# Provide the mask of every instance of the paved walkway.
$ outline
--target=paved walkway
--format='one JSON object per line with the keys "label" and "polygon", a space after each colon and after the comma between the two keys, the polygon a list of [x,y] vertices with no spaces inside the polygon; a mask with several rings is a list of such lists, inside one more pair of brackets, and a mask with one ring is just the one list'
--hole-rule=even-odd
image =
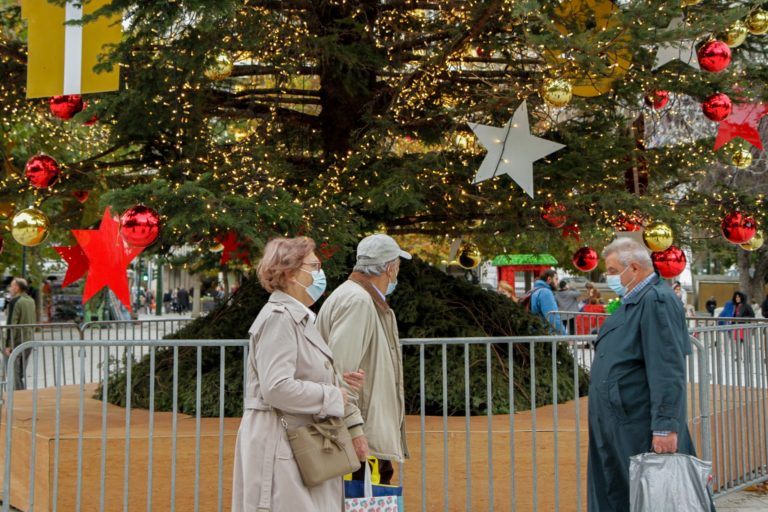
{"label": "paved walkway", "polygon": [[726,495],[715,501],[717,512],[743,512],[768,511],[768,483],[765,483],[750,487],[743,490]]}

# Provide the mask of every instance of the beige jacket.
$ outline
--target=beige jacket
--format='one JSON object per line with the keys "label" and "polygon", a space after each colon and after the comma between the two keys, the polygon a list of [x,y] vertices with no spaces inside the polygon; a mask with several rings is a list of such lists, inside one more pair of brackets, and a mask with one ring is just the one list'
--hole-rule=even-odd
{"label": "beige jacket", "polygon": [[344,413],[343,397],[339,388],[334,385],[336,381],[331,352],[311,320],[309,310],[287,294],[276,290],[262,309],[249,330],[250,338],[245,399],[245,409],[237,437],[235,453],[232,507],[233,512],[254,512],[341,511],[343,506],[342,479],[336,478],[310,489],[304,486],[284,430],[273,407],[280,409],[284,414],[290,429],[327,416],[343,417]]}
{"label": "beige jacket", "polygon": [[354,434],[353,426],[364,423],[364,431],[372,454],[384,460],[400,461],[409,457],[405,435],[402,355],[395,315],[372,284],[361,274],[353,273],[347,281],[336,289],[323,304],[318,316],[317,325],[320,332],[327,341],[333,352],[337,371],[341,373],[361,369],[366,371],[363,389],[360,395],[350,390],[350,403],[358,408],[357,414],[347,415],[347,425]]}

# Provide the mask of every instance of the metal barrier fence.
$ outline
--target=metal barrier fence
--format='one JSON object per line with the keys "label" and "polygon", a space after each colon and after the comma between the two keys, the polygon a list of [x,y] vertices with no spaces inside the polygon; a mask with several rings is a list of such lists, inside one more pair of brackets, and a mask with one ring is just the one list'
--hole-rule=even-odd
{"label": "metal barrier fence", "polygon": [[[150,361],[148,410],[133,410],[129,393],[120,426],[110,422],[107,403],[108,377],[119,369],[110,364],[108,349],[98,365],[103,398],[86,405],[86,363],[94,340],[77,341],[37,341],[28,343],[31,384],[26,394],[8,393],[4,439],[3,512],[10,504],[56,510],[115,510],[115,491],[125,510],[146,502],[146,510],[186,508],[209,510],[227,510],[230,454],[224,446],[225,429],[231,435],[240,419],[224,417],[228,351],[245,349],[235,364],[246,366],[247,340],[211,340],[97,341],[100,346],[120,348],[128,361],[143,347]],[[583,510],[586,477],[584,473],[586,429],[584,399],[561,403],[564,386],[577,397],[583,391],[581,377],[592,359],[591,336],[425,339],[402,339],[404,347],[417,347],[419,362],[419,440],[415,458],[404,465],[410,482],[418,481],[419,496],[406,496],[408,509],[451,510],[461,501],[465,510]],[[713,461],[714,487],[719,495],[768,478],[768,324],[751,323],[697,328],[691,339],[694,349],[687,362],[689,428],[702,458]],[[434,397],[437,390],[426,388],[427,361],[439,361],[442,416],[426,416],[427,395]],[[179,389],[179,351],[182,346],[196,348],[194,370],[194,400],[189,389]],[[76,351],[77,389],[62,389],[67,349]],[[161,351],[171,351],[172,382],[155,382],[156,360]],[[172,413],[155,413],[155,385],[172,386]],[[201,394],[217,389],[220,407],[216,417],[202,420]],[[39,376],[44,348],[53,353],[54,387],[46,390]],[[503,413],[471,417],[473,402],[508,404]],[[178,412],[180,393],[194,402],[194,430]],[[461,386],[465,415],[449,417],[449,395],[455,400],[455,386]],[[205,359],[207,368],[218,367],[218,380],[202,382],[203,350],[219,354]],[[462,357],[464,382],[448,378],[448,367],[453,357]],[[549,407],[539,407],[539,387],[549,387],[554,401]],[[478,376],[485,381],[485,397],[470,393],[470,385]],[[18,347],[10,356],[9,389],[13,389],[14,362],[24,352]],[[22,436],[29,436],[29,450],[14,455],[12,450]],[[86,453],[98,454],[98,471],[83,466]],[[32,418],[22,429],[12,429],[15,413]],[[553,381],[540,382],[536,369],[550,367]],[[530,402],[530,411],[517,410],[515,404],[520,395]],[[493,369],[500,360],[507,373],[494,381]],[[484,355],[484,365],[473,364],[469,354],[479,351]],[[126,389],[132,389],[131,365],[124,367]],[[50,461],[49,471],[35,470],[41,460]],[[563,351],[575,356],[563,370]],[[165,463],[156,462],[162,449],[170,456]],[[515,366],[513,357],[527,356],[522,366]],[[201,488],[201,482],[217,482],[216,493],[212,485]],[[142,432],[132,447],[131,432]],[[524,368],[524,386],[515,377]],[[37,450],[47,450],[49,457],[37,457]],[[15,407],[14,397],[28,401]],[[443,493],[427,492],[442,485]],[[38,438],[51,440],[38,447]],[[564,383],[558,373],[570,375]],[[64,409],[61,403],[78,404]],[[178,483],[189,484],[179,492]],[[75,495],[68,502],[64,492]]]}
{"label": "metal barrier fence", "polygon": [[[162,318],[157,319],[118,321],[97,321],[80,324],[74,323],[22,324],[0,326],[0,339],[7,346],[15,346],[19,340],[57,341],[76,340],[91,340],[96,341],[117,340],[132,341],[161,339],[170,334],[174,333],[193,320],[186,318]],[[103,360],[104,345],[100,343],[89,346],[85,367],[87,383],[97,382],[100,374],[98,366]],[[61,377],[62,385],[79,383],[79,366],[75,365],[76,359],[73,345],[64,352],[66,356]],[[45,348],[40,356],[42,370],[38,377],[42,379],[42,387],[48,387],[54,367],[54,356],[52,350]],[[111,364],[117,369],[124,359],[123,349],[115,346],[109,358]],[[137,359],[145,356],[145,348],[141,347],[134,355]],[[0,381],[5,381],[5,365],[0,365]],[[0,404],[2,396],[0,389]]]}

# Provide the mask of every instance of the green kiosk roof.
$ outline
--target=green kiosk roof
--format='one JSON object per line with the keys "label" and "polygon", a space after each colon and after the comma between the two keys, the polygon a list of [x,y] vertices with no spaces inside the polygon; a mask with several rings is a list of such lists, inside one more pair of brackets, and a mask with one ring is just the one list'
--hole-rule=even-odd
{"label": "green kiosk roof", "polygon": [[504,254],[502,255],[497,255],[492,261],[492,265],[497,266],[555,266],[558,262],[552,255],[548,254]]}

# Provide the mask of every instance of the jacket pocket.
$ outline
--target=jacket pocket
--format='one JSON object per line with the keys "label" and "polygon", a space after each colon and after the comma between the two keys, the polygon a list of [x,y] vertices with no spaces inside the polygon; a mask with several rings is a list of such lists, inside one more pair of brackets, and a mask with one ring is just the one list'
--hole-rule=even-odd
{"label": "jacket pocket", "polygon": [[623,401],[621,397],[620,389],[618,381],[610,384],[608,391],[608,397],[611,410],[618,421],[623,422],[627,421],[629,419],[625,409]]}

